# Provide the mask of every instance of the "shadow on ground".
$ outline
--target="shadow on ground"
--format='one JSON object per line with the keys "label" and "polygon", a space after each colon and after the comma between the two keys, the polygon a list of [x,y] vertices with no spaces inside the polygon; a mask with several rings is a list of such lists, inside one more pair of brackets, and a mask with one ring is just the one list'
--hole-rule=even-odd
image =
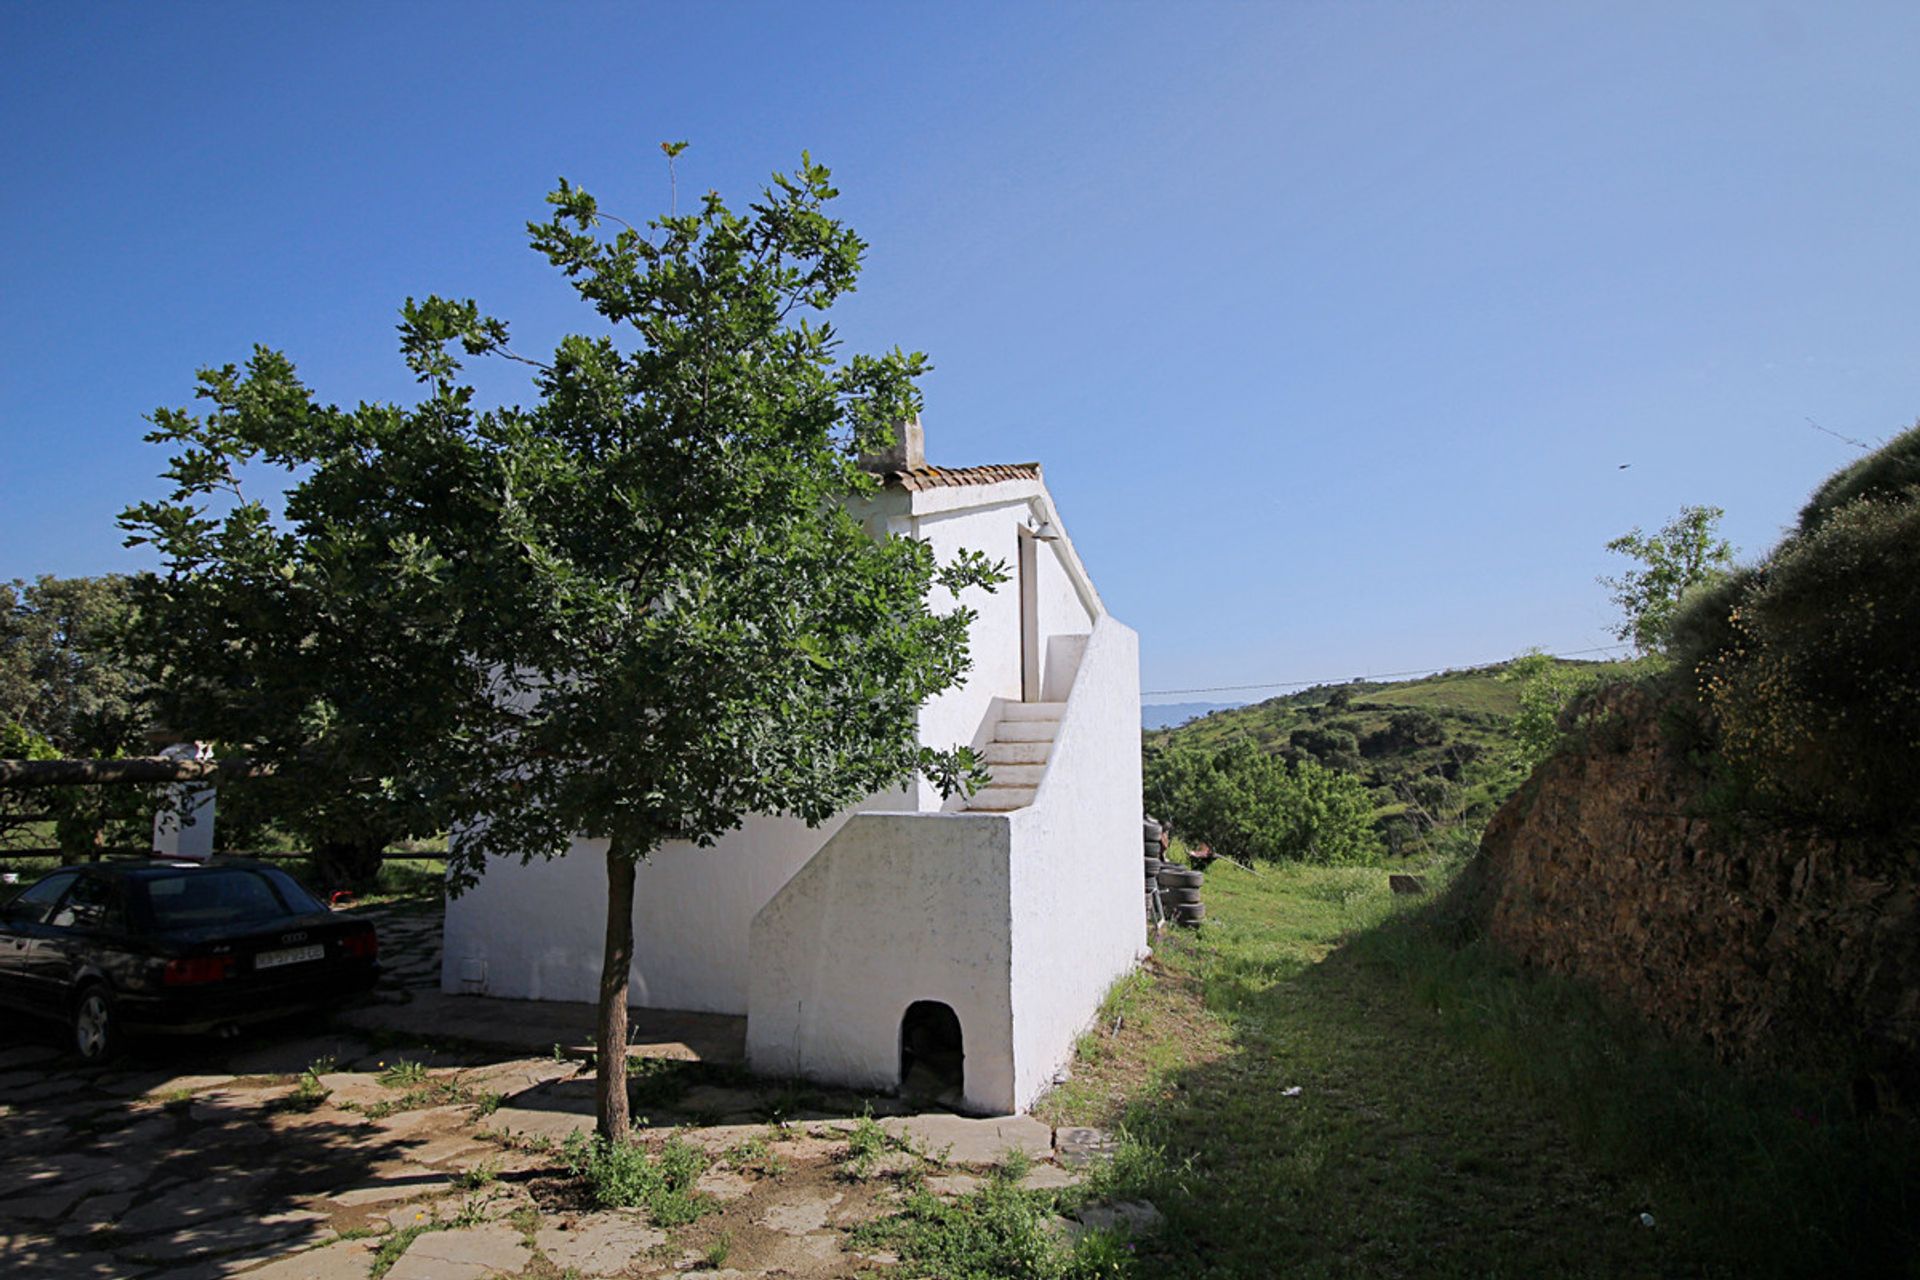
{"label": "shadow on ground", "polygon": [[326,1036],[245,1047],[235,1054],[209,1054],[207,1042],[155,1042],[141,1046],[110,1068],[86,1068],[54,1047],[59,1035],[33,1030],[0,1057],[0,1273],[14,1280],[38,1276],[137,1276],[217,1259],[232,1261],[275,1254],[318,1238],[327,1218],[304,1207],[307,1199],[370,1179],[395,1166],[405,1140],[303,1113],[291,1084],[262,1088],[230,1068],[273,1057],[253,1069],[261,1072],[292,1055],[324,1056]]}
{"label": "shadow on ground", "polygon": [[[1638,1134],[1639,1161],[1607,1160],[1576,1133],[1592,1131],[1637,1069],[1641,1045],[1563,1022],[1593,1007],[1584,992],[1521,992],[1526,983],[1567,984],[1505,969],[1450,987],[1408,979],[1422,962],[1445,963],[1450,949],[1430,940],[1404,950],[1420,919],[1403,918],[1347,940],[1316,963],[1259,956],[1258,948],[1190,946],[1182,965],[1233,1031],[1226,1055],[1164,1075],[1158,1093],[1130,1108],[1125,1127],[1162,1157],[1122,1161],[1116,1193],[1151,1200],[1167,1214],[1167,1228],[1151,1246],[1153,1274],[1188,1276],[1470,1277],[1914,1274],[1911,1164],[1880,1162],[1888,1178],[1846,1167],[1840,1144],[1813,1155],[1760,1141],[1771,1116],[1739,1111],[1730,1076],[1662,1076],[1637,1083],[1653,1132]],[[1717,1108],[1719,1164],[1694,1159],[1694,1190],[1731,1178],[1740,1161],[1805,1159],[1765,1186],[1775,1201],[1742,1203],[1723,1186],[1681,1199],[1660,1150],[1708,1131],[1669,1123],[1689,1106]],[[1594,1059],[1561,1071],[1557,1090],[1529,1089],[1544,1074],[1515,1069],[1514,1060],[1565,1053]],[[1459,1034],[1459,1026],[1499,1025],[1499,1037]],[[1684,1089],[1694,1096],[1660,1100],[1659,1091]]]}

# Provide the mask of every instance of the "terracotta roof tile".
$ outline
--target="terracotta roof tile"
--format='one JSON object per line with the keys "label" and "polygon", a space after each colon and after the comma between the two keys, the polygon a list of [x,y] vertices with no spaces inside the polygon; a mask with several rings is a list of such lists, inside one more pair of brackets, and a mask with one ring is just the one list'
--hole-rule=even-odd
{"label": "terracotta roof tile", "polygon": [[916,491],[945,487],[981,485],[1017,480],[1037,480],[1041,478],[1041,465],[1037,462],[1015,464],[952,468],[928,466],[889,471],[883,477],[885,483]]}

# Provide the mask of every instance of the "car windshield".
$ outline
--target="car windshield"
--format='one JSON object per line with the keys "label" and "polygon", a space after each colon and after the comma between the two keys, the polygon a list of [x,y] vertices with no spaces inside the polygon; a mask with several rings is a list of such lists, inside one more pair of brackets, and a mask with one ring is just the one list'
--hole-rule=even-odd
{"label": "car windshield", "polygon": [[246,868],[211,870],[184,870],[177,874],[142,877],[141,890],[154,928],[162,931],[252,924],[282,918],[292,913],[265,876]]}

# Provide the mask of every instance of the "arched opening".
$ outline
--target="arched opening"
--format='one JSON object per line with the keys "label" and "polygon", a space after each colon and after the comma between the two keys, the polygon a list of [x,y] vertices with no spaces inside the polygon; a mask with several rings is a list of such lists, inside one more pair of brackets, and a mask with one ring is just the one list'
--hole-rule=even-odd
{"label": "arched opening", "polygon": [[900,1093],[907,1100],[958,1109],[964,1097],[964,1055],[961,1024],[951,1007],[938,1001],[917,1001],[910,1005],[901,1020]]}

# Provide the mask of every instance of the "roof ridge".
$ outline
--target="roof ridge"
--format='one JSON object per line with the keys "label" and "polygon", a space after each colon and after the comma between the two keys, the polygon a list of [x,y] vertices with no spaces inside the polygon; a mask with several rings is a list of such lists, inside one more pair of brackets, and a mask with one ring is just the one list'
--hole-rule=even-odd
{"label": "roof ridge", "polygon": [[891,469],[882,476],[885,483],[915,491],[941,487],[956,487],[995,483],[1014,480],[1037,480],[1041,478],[1041,463],[1034,461],[1010,464],[993,464],[959,468],[942,467],[929,464],[916,467]]}

